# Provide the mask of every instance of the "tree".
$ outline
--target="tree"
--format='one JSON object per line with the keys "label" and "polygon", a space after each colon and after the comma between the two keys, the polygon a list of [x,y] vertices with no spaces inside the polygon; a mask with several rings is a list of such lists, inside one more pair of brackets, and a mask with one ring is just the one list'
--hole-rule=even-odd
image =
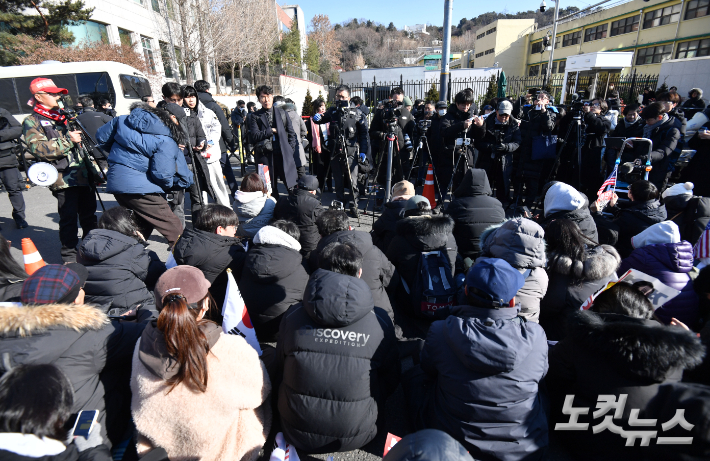
{"label": "tree", "polygon": [[440,95],[440,94],[436,87],[434,82],[432,82],[431,87],[428,91],[426,96],[426,100],[435,102],[439,101]]}
{"label": "tree", "polygon": [[309,42],[314,41],[317,45],[321,57],[329,62],[332,67],[340,64],[341,60],[341,42],[337,40],[335,32],[336,29],[332,26],[327,15],[315,15],[310,22],[310,27],[311,31],[308,35]]}
{"label": "tree", "polygon": [[318,48],[318,44],[313,40],[308,40],[308,44],[306,49],[305,60],[308,70],[315,73],[319,73],[321,65],[320,60],[320,54]]}
{"label": "tree", "polygon": [[489,84],[486,93],[483,98],[484,104],[489,104],[492,99],[497,97],[497,75],[492,73],[490,77]]}
{"label": "tree", "polygon": [[288,32],[282,36],[281,40],[274,49],[274,53],[272,56],[272,61],[278,64],[288,63],[300,66],[302,62],[301,55],[300,33],[297,27],[297,23],[293,21],[293,28]]}
{"label": "tree", "polygon": [[314,115],[313,113],[313,109],[312,104],[313,100],[310,91],[308,88],[305,96],[301,115],[304,116],[310,116]]}
{"label": "tree", "polygon": [[387,31],[393,32],[397,30],[393,23],[394,22],[390,22],[387,28]]}
{"label": "tree", "polygon": [[[3,0],[0,4],[0,44],[0,66],[16,65],[20,55],[15,48],[23,42],[22,35],[32,37],[58,45],[70,44],[75,40],[73,35],[65,26],[76,25],[91,18],[94,8],[86,8],[83,0],[65,0],[61,2],[53,2],[46,0]],[[37,11],[36,15],[25,14],[26,9]]]}

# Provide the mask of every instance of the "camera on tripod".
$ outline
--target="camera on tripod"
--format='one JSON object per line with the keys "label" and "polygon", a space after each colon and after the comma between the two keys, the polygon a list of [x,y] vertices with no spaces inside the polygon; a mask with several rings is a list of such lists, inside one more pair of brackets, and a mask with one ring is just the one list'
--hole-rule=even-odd
{"label": "camera on tripod", "polygon": [[419,128],[423,130],[430,128],[431,124],[431,120],[420,120],[418,123]]}
{"label": "camera on tripod", "polygon": [[394,100],[386,100],[382,101],[383,107],[383,120],[390,123],[397,120],[397,118],[401,115],[401,111],[399,108],[402,103]]}
{"label": "camera on tripod", "polygon": [[349,101],[345,101],[341,100],[336,102],[335,106],[335,110],[342,113],[344,115],[346,115],[354,111],[350,106]]}
{"label": "camera on tripod", "polygon": [[470,146],[471,144],[471,139],[469,138],[457,138],[456,141],[456,146]]}
{"label": "camera on tripod", "polygon": [[573,118],[577,119],[581,119],[583,110],[582,110],[584,106],[589,106],[590,102],[591,101],[583,99],[583,93],[578,93],[572,94],[572,102],[570,107],[570,111]]}

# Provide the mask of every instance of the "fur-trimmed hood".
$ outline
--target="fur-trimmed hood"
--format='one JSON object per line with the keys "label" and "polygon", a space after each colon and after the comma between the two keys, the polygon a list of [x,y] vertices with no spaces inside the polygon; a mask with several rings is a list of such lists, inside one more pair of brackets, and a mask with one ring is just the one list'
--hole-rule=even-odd
{"label": "fur-trimmed hood", "polygon": [[452,233],[454,226],[454,222],[452,218],[447,215],[434,215],[432,216],[416,216],[403,218],[397,222],[396,229],[397,234],[402,236],[414,247],[422,251],[431,251],[446,247],[449,237]]}
{"label": "fur-trimmed hood", "polygon": [[651,320],[638,319],[618,314],[601,314],[590,311],[576,311],[570,317],[568,326],[569,338],[590,354],[601,355],[617,373],[632,379],[650,380],[654,382],[663,382],[668,374],[675,369],[692,369],[701,363],[705,353],[705,348],[695,334],[680,328],[666,326]]}
{"label": "fur-trimmed hood", "polygon": [[568,256],[553,252],[548,253],[548,264],[547,268],[548,272],[552,272],[564,275],[568,275],[579,281],[591,281],[604,279],[615,273],[620,265],[621,259],[616,249],[609,245],[600,245],[587,251],[587,259],[583,261],[575,260]]}
{"label": "fur-trimmed hood", "polygon": [[699,95],[697,99],[701,99],[703,96],[703,90],[700,88],[693,88],[689,91],[688,95],[690,99],[691,98],[692,100],[692,96],[693,92],[698,92]]}
{"label": "fur-trimmed hood", "polygon": [[[182,145],[186,145],[184,132],[182,128],[174,123],[170,117],[170,113],[167,111],[158,107],[152,107],[143,102],[137,102],[132,104],[129,108],[131,112],[128,117],[128,124],[140,132],[151,134],[170,135],[177,144]],[[146,117],[145,111],[153,115],[163,124],[165,129],[161,128],[153,118],[151,124],[151,117]]]}
{"label": "fur-trimmed hood", "polygon": [[52,328],[69,328],[77,331],[88,330],[99,330],[110,323],[106,314],[92,305],[86,304],[77,305],[71,304],[43,304],[41,305],[26,305],[18,307],[5,307],[0,309],[0,335],[5,337],[16,336],[30,336],[35,333],[40,333]]}

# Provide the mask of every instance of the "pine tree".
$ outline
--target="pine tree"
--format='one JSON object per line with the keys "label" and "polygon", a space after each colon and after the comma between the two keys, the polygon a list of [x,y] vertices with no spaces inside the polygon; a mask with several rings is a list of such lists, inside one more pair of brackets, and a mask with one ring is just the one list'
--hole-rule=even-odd
{"label": "pine tree", "polygon": [[663,83],[656,91],[656,93],[659,93],[668,92],[668,87],[665,81],[665,79]]}
{"label": "pine tree", "polygon": [[427,101],[432,101],[435,103],[439,101],[440,95],[440,94],[436,87],[434,82],[432,82],[431,87],[428,91],[426,97]]}
{"label": "pine tree", "polygon": [[305,62],[309,71],[316,73],[319,73],[321,64],[320,61],[320,55],[317,42],[311,38],[308,42],[305,54]]}
{"label": "pine tree", "polygon": [[312,105],[313,99],[310,92],[310,88],[309,90],[308,88],[305,96],[301,115],[304,116],[310,116],[314,115]]}
{"label": "pine tree", "polygon": [[487,91],[483,98],[484,104],[489,104],[492,99],[497,97],[497,78],[496,74],[491,74]]}

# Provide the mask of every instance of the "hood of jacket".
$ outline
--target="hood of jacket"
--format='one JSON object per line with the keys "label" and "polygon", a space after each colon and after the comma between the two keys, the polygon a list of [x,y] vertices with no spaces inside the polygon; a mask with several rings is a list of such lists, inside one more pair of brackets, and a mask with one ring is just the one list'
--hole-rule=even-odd
{"label": "hood of jacket", "polygon": [[264,226],[255,234],[253,241],[254,244],[266,244],[283,246],[299,252],[301,250],[301,246],[299,242],[285,232],[273,226]]}
{"label": "hood of jacket", "polygon": [[518,217],[507,220],[502,223],[491,226],[482,233],[480,238],[482,251],[482,255],[503,259],[513,266],[519,269],[525,269],[537,267],[546,267],[546,244],[544,238],[544,231],[540,225],[527,218]]}
{"label": "hood of jacket", "polygon": [[297,112],[297,109],[295,104],[293,103],[284,103],[280,105],[278,107],[287,112]]}
{"label": "hood of jacket", "polygon": [[447,215],[432,215],[434,216],[408,217],[403,218],[397,221],[396,229],[397,235],[403,236],[407,241],[410,244],[420,251],[433,251],[446,246],[454,227],[454,222],[452,218]]}
{"label": "hood of jacket", "polygon": [[701,99],[703,96],[703,90],[700,88],[692,88],[689,92],[688,94],[689,98],[694,99],[696,99],[692,97],[693,92],[698,92],[698,97],[697,99]]}
{"label": "hood of jacket", "polygon": [[0,335],[7,336],[18,336],[22,337],[46,331],[47,329],[63,327],[78,331],[85,330],[99,330],[110,323],[106,314],[94,306],[86,304],[77,305],[73,304],[43,304],[41,305],[25,305],[18,307],[3,307],[0,311]]}
{"label": "hood of jacket", "polygon": [[[166,380],[173,378],[179,372],[177,359],[168,353],[164,335],[157,327],[157,320],[152,320],[145,328],[141,336],[139,350],[139,359],[143,364],[151,373],[160,378]],[[213,322],[206,321],[199,324],[199,328],[203,333],[209,344],[210,349],[215,345],[222,331],[220,327]]]}
{"label": "hood of jacket", "polygon": [[213,96],[208,92],[197,92],[198,99],[204,104],[206,104],[212,102],[216,102],[213,98]]}
{"label": "hood of jacket", "polygon": [[221,252],[228,252],[232,246],[240,244],[240,238],[224,236],[192,228],[193,229],[186,228],[175,245],[173,250],[173,254],[178,264],[187,264],[196,266],[200,266],[213,259]]}
{"label": "hood of jacket", "polygon": [[556,182],[550,186],[545,195],[544,202],[544,211],[546,217],[556,212],[564,211],[565,212],[574,211],[580,209],[586,202],[585,197],[573,187],[561,182]]}
{"label": "hood of jacket", "polygon": [[[513,370],[526,360],[535,347],[535,335],[524,334],[525,329],[524,322],[512,322],[521,309],[519,305],[514,308],[490,309],[463,305],[451,308],[452,315],[445,320],[446,342],[462,364],[469,369],[487,375],[508,372]],[[495,325],[485,325],[492,320]]]}
{"label": "hood of jacket", "polygon": [[680,231],[676,223],[672,221],[664,221],[649,227],[640,233],[631,238],[631,244],[634,249],[643,247],[649,245],[671,243],[679,243],[681,240]]}
{"label": "hood of jacket", "polygon": [[461,183],[454,193],[454,197],[469,197],[479,195],[484,195],[491,196],[492,192],[486,170],[470,168],[466,173]]}
{"label": "hood of jacket", "polygon": [[638,319],[618,314],[601,314],[587,310],[574,312],[570,317],[568,327],[568,336],[590,354],[601,355],[617,373],[632,378],[662,382],[670,371],[675,368],[692,368],[700,364],[705,354],[704,347],[695,334],[680,328],[666,326],[651,320]]}
{"label": "hood of jacket", "polygon": [[472,457],[461,444],[448,434],[442,431],[434,429],[424,429],[408,435],[401,440],[387,453],[386,461],[473,461]]}
{"label": "hood of jacket", "polygon": [[639,213],[649,218],[656,223],[665,221],[667,217],[667,212],[665,205],[661,204],[659,200],[656,199],[643,202],[633,202],[626,210]]}
{"label": "hood of jacket", "polygon": [[130,105],[130,113],[126,119],[126,126],[129,128],[145,134],[170,136],[176,141],[184,139],[184,133],[180,126],[174,124],[170,118],[170,114],[166,111],[156,107],[153,107],[141,102]]}
{"label": "hood of jacket", "polygon": [[243,192],[239,190],[235,194],[235,202],[234,207],[238,209],[239,213],[245,216],[251,217],[255,217],[259,215],[267,202],[270,198],[264,193],[259,191],[251,192]]}
{"label": "hood of jacket", "polygon": [[609,245],[601,245],[587,250],[587,255],[585,261],[573,260],[571,257],[554,252],[548,253],[548,264],[547,271],[563,275],[568,275],[580,281],[591,281],[603,279],[609,277],[616,272],[620,264],[621,259],[616,249]]}
{"label": "hood of jacket", "polygon": [[688,241],[682,241],[678,243],[667,243],[648,245],[640,249],[633,251],[642,251],[662,264],[671,271],[679,273],[687,273],[691,271],[693,267],[694,258],[693,253],[693,247]]}
{"label": "hood of jacket", "polygon": [[344,231],[339,231],[322,238],[319,244],[319,248],[323,248],[329,244],[336,241],[342,243],[350,242],[354,244],[363,255],[367,254],[374,246],[371,235],[367,232],[351,230],[346,230]]}
{"label": "hood of jacket", "polygon": [[374,304],[370,288],[364,281],[358,278],[321,269],[317,269],[311,276],[304,291],[303,300],[303,307],[312,320],[319,325],[335,327],[343,327],[356,322],[373,310]]}
{"label": "hood of jacket", "polygon": [[79,251],[80,257],[85,261],[93,261],[97,262],[104,261],[128,250],[138,244],[138,240],[115,231],[104,229],[94,229],[83,239]]}

